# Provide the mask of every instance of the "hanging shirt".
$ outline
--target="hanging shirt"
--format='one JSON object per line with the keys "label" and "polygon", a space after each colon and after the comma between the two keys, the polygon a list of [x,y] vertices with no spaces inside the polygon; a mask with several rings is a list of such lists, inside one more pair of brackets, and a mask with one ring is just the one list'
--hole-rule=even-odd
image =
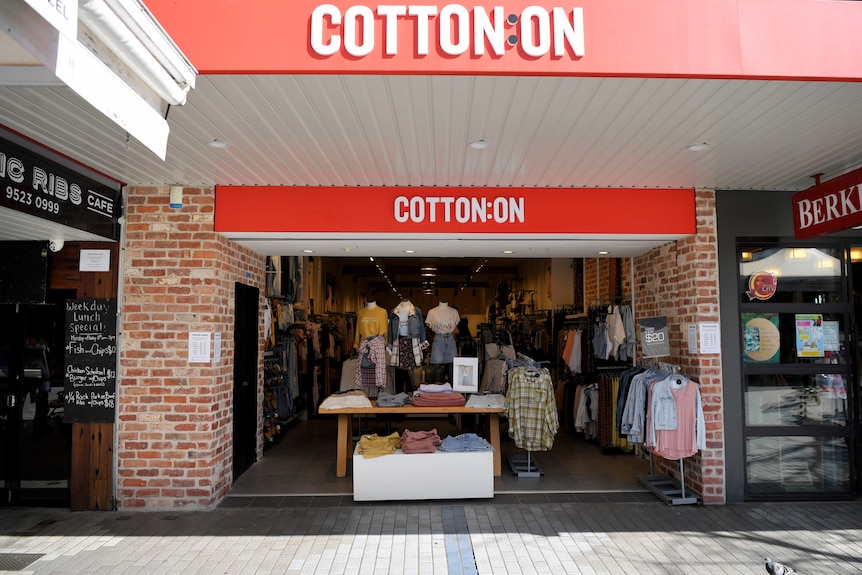
{"label": "hanging shirt", "polygon": [[551,378],[547,368],[518,367],[510,371],[508,390],[506,395],[507,415],[509,422],[509,435],[514,440],[517,447],[531,451],[544,451],[552,448],[555,436],[559,428],[557,406]]}
{"label": "hanging shirt", "polygon": [[626,342],[626,333],[619,306],[610,306],[608,309],[608,314],[606,319],[608,335],[610,343],[609,355],[617,359],[621,359],[619,354],[620,346]]}
{"label": "hanging shirt", "polygon": [[[651,448],[655,454],[670,460],[676,460],[689,457],[706,448],[705,433],[705,425],[699,389],[697,383],[675,374],[653,384],[648,419],[651,423],[649,437]],[[673,403],[673,410],[669,407],[668,403]]]}

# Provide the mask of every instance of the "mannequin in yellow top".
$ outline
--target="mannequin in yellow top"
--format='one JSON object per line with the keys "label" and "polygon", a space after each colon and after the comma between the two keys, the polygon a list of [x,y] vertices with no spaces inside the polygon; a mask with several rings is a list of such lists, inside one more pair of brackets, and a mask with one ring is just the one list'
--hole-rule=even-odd
{"label": "mannequin in yellow top", "polygon": [[388,333],[389,314],[384,308],[377,306],[376,301],[368,301],[365,308],[361,309],[357,312],[357,321],[356,334],[354,344],[354,348],[358,348],[360,340],[380,335],[386,340]]}

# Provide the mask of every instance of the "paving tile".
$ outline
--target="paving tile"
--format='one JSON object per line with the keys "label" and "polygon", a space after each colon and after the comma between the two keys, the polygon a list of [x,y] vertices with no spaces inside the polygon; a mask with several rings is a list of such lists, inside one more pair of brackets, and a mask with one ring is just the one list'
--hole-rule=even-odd
{"label": "paving tile", "polygon": [[772,503],[717,506],[668,506],[655,500],[610,502],[606,496],[601,502],[568,501],[480,504],[456,501],[434,504],[422,502],[399,505],[314,506],[310,497],[301,505],[272,507],[231,497],[215,510],[203,512],[72,512],[54,509],[7,509],[0,511],[0,553],[35,553],[45,555],[26,569],[34,575],[63,575],[67,573],[92,573],[102,575],[194,574],[345,573],[478,574],[517,573],[636,573],[640,575],[686,573],[735,574],[762,573],[764,556],[776,558],[803,573],[862,574],[862,503],[850,502]]}

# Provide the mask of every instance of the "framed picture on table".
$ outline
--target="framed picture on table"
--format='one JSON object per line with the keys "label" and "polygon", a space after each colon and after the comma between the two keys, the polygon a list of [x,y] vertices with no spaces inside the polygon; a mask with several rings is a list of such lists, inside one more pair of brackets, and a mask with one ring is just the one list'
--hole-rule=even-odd
{"label": "framed picture on table", "polygon": [[466,393],[478,393],[479,387],[478,358],[462,357],[455,357],[453,361],[453,390],[457,392]]}

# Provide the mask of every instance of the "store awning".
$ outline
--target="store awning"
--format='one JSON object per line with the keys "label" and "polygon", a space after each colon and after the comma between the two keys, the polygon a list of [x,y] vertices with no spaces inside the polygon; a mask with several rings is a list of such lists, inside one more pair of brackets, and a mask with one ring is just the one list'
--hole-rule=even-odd
{"label": "store awning", "polygon": [[38,2],[34,0],[9,0],[0,4],[0,22],[9,35],[0,44],[20,46],[20,50],[4,50],[0,59],[0,85],[65,85],[161,158],[165,160],[169,128],[166,117],[169,107],[185,103],[187,94],[194,86],[197,72],[145,6],[138,0],[70,0],[62,4]]}

